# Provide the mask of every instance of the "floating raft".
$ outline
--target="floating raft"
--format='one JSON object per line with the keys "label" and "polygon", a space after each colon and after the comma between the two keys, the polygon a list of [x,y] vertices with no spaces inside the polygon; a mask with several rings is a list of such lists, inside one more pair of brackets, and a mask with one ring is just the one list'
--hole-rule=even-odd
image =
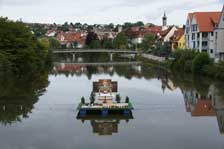
{"label": "floating raft", "polygon": [[78,110],[79,110],[77,118],[78,117],[84,117],[88,115],[99,115],[103,116],[114,115],[123,115],[127,116],[128,115],[132,115],[132,113],[133,107],[131,102],[127,103],[118,103],[114,104],[111,106],[106,106],[100,105],[102,106],[96,105],[84,104],[80,104],[77,109]]}
{"label": "floating raft", "polygon": [[77,119],[80,120],[114,120],[112,119],[121,120],[128,120],[133,119],[133,117],[132,113],[127,115],[119,114],[112,114],[105,116],[103,116],[99,114],[95,114],[91,112],[91,113],[85,116],[80,116],[78,113]]}
{"label": "floating raft", "polygon": [[[119,94],[116,94],[118,90],[118,87],[117,82],[115,82],[111,80],[103,79],[105,80],[100,80],[97,82],[93,82],[93,90],[90,96],[90,99],[91,103],[85,103],[85,101],[84,96],[81,100],[81,102],[79,105],[77,109],[79,111],[77,117],[84,117],[90,115],[108,116],[109,115],[121,115],[128,116],[132,115],[133,106],[128,97],[127,96],[125,102],[121,102],[121,98]],[[97,100],[94,99],[96,98]]]}

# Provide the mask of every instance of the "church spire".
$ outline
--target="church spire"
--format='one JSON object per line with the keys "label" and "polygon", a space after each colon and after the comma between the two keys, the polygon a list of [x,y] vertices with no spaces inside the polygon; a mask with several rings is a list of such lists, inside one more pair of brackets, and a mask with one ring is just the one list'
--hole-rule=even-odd
{"label": "church spire", "polygon": [[163,27],[167,26],[167,19],[166,12],[164,10],[164,15],[162,19],[163,25]]}

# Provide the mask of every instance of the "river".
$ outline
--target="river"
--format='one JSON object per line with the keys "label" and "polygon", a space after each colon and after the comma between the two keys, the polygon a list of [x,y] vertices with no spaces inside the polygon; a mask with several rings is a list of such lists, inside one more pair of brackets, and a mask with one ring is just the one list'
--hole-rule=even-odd
{"label": "river", "polygon": [[[192,78],[191,76],[174,74],[169,73],[158,67],[143,63],[122,63],[119,60],[119,65],[107,63],[96,64],[86,63],[78,64],[67,59],[55,61],[55,65],[52,71],[49,75],[45,75],[42,79],[34,82],[22,82],[15,80],[10,80],[6,83],[1,83],[0,92],[2,95],[0,99],[0,149],[75,149],[85,149],[89,148],[94,149],[145,149],[149,148],[156,149],[194,149],[198,148],[209,149],[224,149],[224,88],[222,82],[201,78]],[[92,82],[100,79],[110,79],[118,82],[118,90],[123,100],[128,96],[132,102],[134,107],[133,113],[133,119],[123,120],[117,116],[104,121],[97,118],[89,120],[78,120],[76,117],[78,112],[76,109],[82,96],[88,99],[92,90]]]}

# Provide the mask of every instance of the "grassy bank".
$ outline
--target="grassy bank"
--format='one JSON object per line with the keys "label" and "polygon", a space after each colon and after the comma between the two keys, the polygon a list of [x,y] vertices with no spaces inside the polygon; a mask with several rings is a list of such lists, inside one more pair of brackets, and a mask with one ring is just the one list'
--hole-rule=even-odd
{"label": "grassy bank", "polygon": [[172,54],[173,60],[170,60],[166,62],[167,66],[173,71],[177,72],[188,73],[197,76],[206,76],[215,79],[219,79],[224,80],[224,62],[214,63],[214,60],[208,57],[210,56],[206,53],[201,53],[188,50],[178,50]]}
{"label": "grassy bank", "polygon": [[147,65],[150,67],[155,66],[153,67],[158,67],[167,71],[167,72],[171,72],[175,74],[186,74],[190,75],[194,77],[201,77],[199,76],[207,77],[213,79],[215,79],[224,80],[224,62],[215,63],[213,59],[209,58],[208,54],[206,53],[201,53],[188,50],[178,50],[171,55],[172,59],[173,60],[167,60],[164,62],[160,62],[140,57],[137,58],[145,64],[143,65]]}

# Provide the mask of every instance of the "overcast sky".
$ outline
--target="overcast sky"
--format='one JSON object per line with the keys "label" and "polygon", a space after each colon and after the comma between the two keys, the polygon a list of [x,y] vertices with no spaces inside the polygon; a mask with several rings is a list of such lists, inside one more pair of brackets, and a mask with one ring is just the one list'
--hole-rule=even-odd
{"label": "overcast sky", "polygon": [[59,0],[0,0],[0,16],[8,17],[14,20],[19,20],[21,17],[23,21],[28,22],[53,23],[53,22],[60,23],[64,23],[65,21],[72,22],[77,22],[93,24],[97,23],[102,24],[108,23],[112,22],[116,24],[120,24],[124,22],[131,22],[142,21],[146,23],[149,22],[156,24],[161,24],[161,18],[165,10],[168,17],[168,24],[173,25],[171,24],[181,25],[185,23],[187,14],[188,12],[199,11],[221,11],[222,7],[224,3],[224,0]]}

